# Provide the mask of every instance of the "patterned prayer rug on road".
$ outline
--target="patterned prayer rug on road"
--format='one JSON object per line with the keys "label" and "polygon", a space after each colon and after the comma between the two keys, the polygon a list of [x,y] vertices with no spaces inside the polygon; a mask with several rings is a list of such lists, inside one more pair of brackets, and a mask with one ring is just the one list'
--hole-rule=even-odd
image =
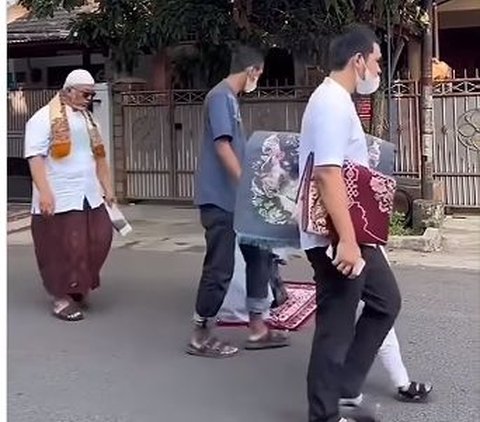
{"label": "patterned prayer rug on road", "polygon": [[[269,325],[274,329],[278,329],[294,331],[300,329],[316,311],[315,290],[315,284],[308,282],[298,282],[286,281],[284,283],[288,293],[288,300],[281,306],[271,311],[271,316],[268,321]],[[240,326],[247,324],[244,322],[222,322],[221,320],[217,322],[219,326]]]}

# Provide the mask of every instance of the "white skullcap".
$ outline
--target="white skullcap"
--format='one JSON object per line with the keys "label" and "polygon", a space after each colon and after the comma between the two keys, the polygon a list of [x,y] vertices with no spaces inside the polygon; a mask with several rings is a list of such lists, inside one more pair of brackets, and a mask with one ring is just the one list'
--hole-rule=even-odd
{"label": "white skullcap", "polygon": [[83,69],[76,69],[71,72],[67,77],[64,84],[63,88],[73,87],[79,85],[94,85],[95,81],[91,74],[87,71]]}

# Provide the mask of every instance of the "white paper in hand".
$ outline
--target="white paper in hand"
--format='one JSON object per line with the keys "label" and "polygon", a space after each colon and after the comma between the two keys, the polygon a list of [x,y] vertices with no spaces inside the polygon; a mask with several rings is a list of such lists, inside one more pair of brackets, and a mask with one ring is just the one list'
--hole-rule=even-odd
{"label": "white paper in hand", "polygon": [[[362,272],[366,264],[363,258],[359,258],[361,259],[355,264],[349,277],[350,278],[355,278],[359,276]],[[333,255],[334,249],[333,251],[333,246],[330,244],[326,251],[326,255],[332,260],[334,259]]]}
{"label": "white paper in hand", "polygon": [[106,208],[110,218],[113,226],[117,232],[123,236],[125,236],[132,231],[132,227],[128,222],[123,214],[115,203],[111,207],[106,204]]}

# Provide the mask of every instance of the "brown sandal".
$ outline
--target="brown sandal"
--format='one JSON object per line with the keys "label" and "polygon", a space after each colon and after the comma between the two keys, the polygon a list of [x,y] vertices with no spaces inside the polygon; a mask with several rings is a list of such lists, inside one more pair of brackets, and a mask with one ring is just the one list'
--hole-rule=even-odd
{"label": "brown sandal", "polygon": [[84,316],[78,305],[71,301],[68,305],[62,308],[58,312],[54,309],[52,312],[55,317],[61,320],[69,322],[74,322],[83,320]]}
{"label": "brown sandal", "polygon": [[214,337],[208,337],[204,342],[199,345],[197,345],[190,343],[187,347],[186,353],[190,355],[202,357],[212,358],[219,359],[232,357],[238,354],[239,349],[226,343],[221,341]]}
{"label": "brown sandal", "polygon": [[286,332],[273,330],[269,330],[266,334],[258,339],[254,340],[248,340],[245,346],[245,350],[260,350],[278,348],[286,347],[290,345],[290,341],[289,337]]}

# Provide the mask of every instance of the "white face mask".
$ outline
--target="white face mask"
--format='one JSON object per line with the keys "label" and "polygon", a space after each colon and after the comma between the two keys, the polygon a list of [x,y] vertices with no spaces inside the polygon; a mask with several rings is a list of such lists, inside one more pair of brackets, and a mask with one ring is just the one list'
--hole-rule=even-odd
{"label": "white face mask", "polygon": [[249,77],[248,77],[245,85],[244,92],[247,93],[253,92],[257,87],[258,81],[258,77],[256,77],[252,79]]}
{"label": "white face mask", "polygon": [[374,76],[366,66],[365,74],[365,78],[363,80],[357,73],[356,90],[358,94],[363,95],[368,95],[372,94],[377,91],[380,85],[381,80],[379,75]]}

